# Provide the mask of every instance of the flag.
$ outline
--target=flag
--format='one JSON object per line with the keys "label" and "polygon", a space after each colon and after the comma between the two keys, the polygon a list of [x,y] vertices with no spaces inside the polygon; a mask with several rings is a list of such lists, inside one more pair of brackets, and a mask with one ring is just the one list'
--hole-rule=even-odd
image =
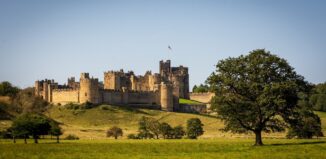
{"label": "flag", "polygon": [[171,50],[172,50],[171,46],[169,45],[168,44],[168,49]]}

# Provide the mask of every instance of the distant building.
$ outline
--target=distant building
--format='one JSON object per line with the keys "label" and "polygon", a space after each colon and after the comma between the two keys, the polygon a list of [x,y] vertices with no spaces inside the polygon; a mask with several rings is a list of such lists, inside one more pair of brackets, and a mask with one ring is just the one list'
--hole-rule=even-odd
{"label": "distant building", "polygon": [[175,111],[179,110],[179,98],[189,99],[189,79],[188,68],[183,66],[175,67],[171,67],[171,60],[164,61],[160,61],[159,68],[160,72],[152,75],[151,71],[147,71],[144,76],[136,76],[132,71],[126,72],[122,70],[118,71],[110,71],[104,72],[104,80],[102,84],[97,78],[90,77],[88,73],[81,73],[79,82],[76,81],[74,77],[68,78],[68,85],[60,85],[52,80],[47,80],[47,79],[35,82],[35,95],[42,97],[45,100],[51,103],[61,104],[70,103],[81,103],[90,102],[96,104],[104,104],[127,105],[153,108],[157,108],[168,111]]}

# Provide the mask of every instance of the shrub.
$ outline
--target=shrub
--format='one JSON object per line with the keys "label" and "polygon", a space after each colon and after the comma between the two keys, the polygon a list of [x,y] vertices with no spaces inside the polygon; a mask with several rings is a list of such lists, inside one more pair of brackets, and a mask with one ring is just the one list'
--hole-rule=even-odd
{"label": "shrub", "polygon": [[134,134],[130,134],[126,137],[129,139],[139,139],[138,135]]}
{"label": "shrub", "polygon": [[63,139],[67,140],[79,140],[79,137],[73,134],[70,134]]}

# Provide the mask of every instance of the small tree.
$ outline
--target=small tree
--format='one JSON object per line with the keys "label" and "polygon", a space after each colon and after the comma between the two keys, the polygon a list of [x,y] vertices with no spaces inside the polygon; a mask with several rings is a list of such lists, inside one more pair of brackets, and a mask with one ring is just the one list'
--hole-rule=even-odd
{"label": "small tree", "polygon": [[114,126],[110,128],[107,132],[107,137],[114,137],[116,140],[120,135],[122,138],[123,134],[123,130],[120,128],[116,126]]}
{"label": "small tree", "polygon": [[144,116],[139,120],[139,124],[138,122],[139,126],[138,128],[139,134],[137,135],[141,138],[145,138],[145,139],[149,138],[153,138],[153,134],[150,132],[148,124],[149,118]]}
{"label": "small tree", "polygon": [[176,139],[181,139],[185,134],[185,132],[182,126],[179,125],[179,126],[174,127],[173,130],[173,138]]}
{"label": "small tree", "polygon": [[152,118],[150,118],[147,122],[147,124],[146,124],[148,128],[149,131],[154,135],[155,135],[156,139],[159,139],[160,129],[161,124],[156,120]]}
{"label": "small tree", "polygon": [[63,134],[62,130],[59,125],[59,124],[53,121],[49,124],[51,125],[50,134],[54,136],[56,136],[57,143],[59,143],[59,136]]}
{"label": "small tree", "polygon": [[172,136],[172,130],[173,130],[172,128],[168,123],[164,122],[162,124],[161,122],[160,129],[160,133],[163,137],[164,139],[171,138]]}
{"label": "small tree", "polygon": [[196,118],[192,118],[187,121],[187,137],[191,139],[198,139],[196,138],[204,133],[203,129],[203,125],[200,120],[201,119]]}

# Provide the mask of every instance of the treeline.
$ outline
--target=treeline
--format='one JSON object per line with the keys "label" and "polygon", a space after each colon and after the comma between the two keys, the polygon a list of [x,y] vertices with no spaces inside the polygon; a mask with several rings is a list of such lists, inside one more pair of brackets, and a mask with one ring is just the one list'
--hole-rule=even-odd
{"label": "treeline", "polygon": [[16,139],[24,139],[24,143],[26,144],[28,138],[32,138],[34,139],[34,143],[38,143],[38,139],[40,139],[40,136],[50,135],[56,137],[57,143],[59,143],[59,136],[63,134],[61,127],[60,128],[59,123],[41,114],[31,113],[25,113],[21,115],[20,115],[13,120],[13,122],[12,126],[2,133],[2,137],[7,138],[12,138],[14,143],[16,143]]}
{"label": "treeline", "polygon": [[[136,134],[130,134],[126,137],[129,139],[161,139],[159,138],[168,139],[180,139],[185,138],[192,139],[196,139],[204,133],[203,126],[202,122],[197,118],[192,118],[188,120],[187,121],[187,125],[186,130],[180,125],[173,127],[169,124],[165,122],[160,123],[159,121],[153,118],[147,117],[143,117],[139,120],[138,127],[138,133]],[[116,126],[110,128],[107,132],[107,137],[113,137],[116,139],[121,136],[123,135],[123,130],[120,128]]]}
{"label": "treeline", "polygon": [[314,110],[321,111],[325,111],[326,113],[326,82],[324,83],[318,84],[313,87],[312,92],[312,93],[309,99],[309,103],[313,106]]}
{"label": "treeline", "polygon": [[181,125],[173,127],[167,123],[165,122],[160,123],[159,121],[153,118],[146,117],[142,117],[139,122],[138,133],[139,134],[129,134],[128,137],[130,139],[150,139],[154,138],[159,139],[159,138],[168,139],[180,139],[184,137],[188,138],[189,139],[197,139],[197,137],[203,135],[204,131],[202,122],[197,118],[192,118],[188,120],[187,119],[187,124],[186,131]]}

